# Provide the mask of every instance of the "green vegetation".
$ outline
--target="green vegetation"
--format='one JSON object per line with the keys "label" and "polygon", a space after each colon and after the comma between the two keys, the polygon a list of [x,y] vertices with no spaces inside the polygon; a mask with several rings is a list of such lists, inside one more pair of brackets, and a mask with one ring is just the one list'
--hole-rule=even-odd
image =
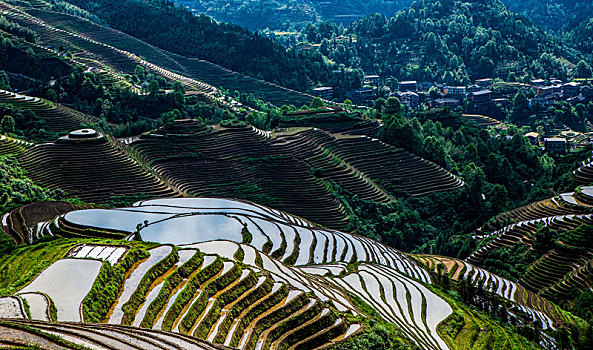
{"label": "green vegetation", "polygon": [[143,275],[142,279],[127,302],[122,307],[124,314],[122,320],[122,324],[130,325],[133,322],[138,310],[145,300],[147,295],[154,286],[155,281],[167,271],[171,269],[179,260],[178,249],[175,245],[170,254],[152,267]]}
{"label": "green vegetation", "polygon": [[361,16],[376,13],[391,15],[408,6],[413,1],[409,0],[383,0],[368,2],[362,2],[354,0],[336,1],[338,0],[328,1],[321,4],[315,1],[305,1],[295,2],[284,0],[262,1],[239,1],[228,7],[224,1],[214,0],[200,1],[184,0],[176,0],[177,3],[188,6],[195,10],[213,17],[219,21],[230,22],[254,30],[269,29],[285,29],[302,26],[309,22],[314,22],[319,19],[332,20],[346,24]]}
{"label": "green vegetation", "polygon": [[67,252],[73,247],[85,241],[80,240],[76,240],[56,239],[58,240],[44,241],[28,246],[23,246],[15,247],[10,253],[0,256],[0,295],[11,295],[28,284],[44,270],[56,261],[64,257]]}
{"label": "green vegetation", "polygon": [[[183,290],[176,298],[165,316],[162,327],[163,330],[171,330],[175,321],[180,315],[185,306],[193,299],[200,286],[220,272],[223,266],[223,260],[218,256],[216,260],[201,270],[189,280]],[[197,301],[193,303],[196,304]]]}
{"label": "green vegetation", "polygon": [[140,326],[144,328],[152,328],[153,325],[157,316],[163,309],[172,295],[173,291],[177,289],[183,280],[189,278],[191,274],[201,266],[203,262],[203,256],[201,253],[197,252],[185,263],[178,268],[170,275],[166,279],[156,298],[151,302],[141,323]]}
{"label": "green vegetation", "polygon": [[544,28],[556,32],[572,30],[578,23],[586,19],[593,16],[593,7],[591,2],[586,0],[529,0],[525,1],[507,0],[502,0],[511,10],[524,15],[536,24]]}
{"label": "green vegetation", "polygon": [[130,269],[142,260],[148,258],[149,255],[142,246],[133,246],[127,253],[125,257],[117,266],[113,267],[108,262],[104,262],[93,286],[83,301],[84,322],[96,323],[100,323],[104,322],[111,308],[117,300],[122,290],[126,275]]}

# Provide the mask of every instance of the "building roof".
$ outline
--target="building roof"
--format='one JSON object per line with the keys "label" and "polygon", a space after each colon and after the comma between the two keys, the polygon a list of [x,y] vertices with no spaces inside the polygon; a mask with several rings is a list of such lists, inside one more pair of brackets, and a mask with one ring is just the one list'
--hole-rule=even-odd
{"label": "building roof", "polygon": [[402,85],[415,84],[417,84],[417,81],[403,81],[398,84]]}
{"label": "building roof", "polygon": [[440,99],[436,99],[435,102],[440,103],[448,103],[446,102],[453,103],[458,103],[459,101],[459,100],[451,98],[438,98]]}
{"label": "building roof", "polygon": [[481,91],[472,92],[471,94],[475,96],[482,95],[490,94],[493,92],[489,90],[479,90]]}
{"label": "building roof", "polygon": [[570,82],[565,84],[564,83],[563,87],[576,87],[580,86],[580,83],[574,82]]}
{"label": "building roof", "polygon": [[317,87],[319,88],[314,88],[313,91],[318,92],[330,91],[333,90],[333,87]]}
{"label": "building roof", "polygon": [[544,141],[547,142],[561,142],[565,143],[567,142],[566,138],[545,138]]}

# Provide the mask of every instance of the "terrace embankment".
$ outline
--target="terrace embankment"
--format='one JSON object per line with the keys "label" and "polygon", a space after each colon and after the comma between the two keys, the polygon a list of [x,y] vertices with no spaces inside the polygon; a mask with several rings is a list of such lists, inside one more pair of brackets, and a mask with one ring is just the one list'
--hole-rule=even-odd
{"label": "terrace embankment", "polygon": [[88,129],[83,129],[60,139],[53,143],[40,144],[28,149],[19,158],[23,167],[27,170],[29,176],[34,182],[46,187],[60,189],[87,202],[104,203],[110,201],[116,196],[133,196],[146,195],[154,197],[174,196],[178,194],[163,183],[155,176],[145,171],[142,167],[113,145],[110,140],[99,133]]}
{"label": "terrace embankment", "polygon": [[23,95],[4,90],[0,90],[0,103],[5,103],[22,109],[34,111],[35,115],[44,120],[49,131],[62,132],[66,130],[80,129],[84,125],[97,121],[94,117],[85,114],[78,111],[56,103],[40,98]]}
{"label": "terrace embankment", "polygon": [[131,153],[148,165],[160,176],[179,190],[193,196],[237,197],[247,199],[293,213],[325,226],[337,229],[343,229],[348,227],[345,211],[335,193],[335,184],[345,191],[362,199],[380,202],[389,202],[393,193],[403,191],[419,196],[439,191],[452,190],[462,185],[462,181],[435,164],[366,136],[347,134],[333,134],[317,128],[304,128],[272,134],[250,127],[229,127],[215,126],[211,131],[193,121],[187,120],[145,136],[130,145]]}

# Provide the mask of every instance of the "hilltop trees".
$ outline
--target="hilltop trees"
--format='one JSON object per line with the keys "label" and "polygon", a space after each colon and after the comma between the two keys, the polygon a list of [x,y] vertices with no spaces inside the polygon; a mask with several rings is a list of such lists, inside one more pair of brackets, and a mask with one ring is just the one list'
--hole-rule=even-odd
{"label": "hilltop trees", "polygon": [[[376,14],[365,17],[355,22],[335,35],[355,36],[357,42],[346,44],[327,37],[323,54],[333,61],[387,77],[391,76],[403,79],[443,82],[447,84],[465,84],[474,79],[489,77],[501,77],[505,79],[524,80],[532,76],[565,78],[572,75],[572,65],[587,57],[577,51],[584,45],[575,41],[572,49],[560,40],[556,40],[518,15],[511,12],[498,1],[487,1],[464,2],[457,0],[421,0],[414,3],[411,9],[401,11],[391,18]],[[306,38],[325,38],[320,33],[321,25],[307,27]]]}

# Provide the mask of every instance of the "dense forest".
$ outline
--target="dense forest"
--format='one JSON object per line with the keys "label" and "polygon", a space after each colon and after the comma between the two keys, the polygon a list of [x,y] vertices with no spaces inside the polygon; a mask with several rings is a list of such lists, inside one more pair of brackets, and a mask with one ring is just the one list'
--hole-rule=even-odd
{"label": "dense forest", "polygon": [[[499,1],[483,0],[472,2],[464,2],[456,0],[432,1],[421,0],[414,3],[410,9],[399,12],[395,17],[390,18],[380,15],[372,15],[355,22],[345,29],[330,23],[308,26],[304,31],[309,41],[320,44],[319,50],[331,60],[349,67],[361,68],[368,74],[378,74],[384,77],[394,77],[401,80],[412,79],[423,81],[437,81],[447,84],[467,83],[472,79],[499,77],[513,81],[529,79],[533,77],[549,78],[553,76],[562,79],[577,75],[574,66],[582,60],[586,62],[588,56],[578,50],[578,46],[567,45],[538,28],[522,17],[510,11]],[[341,35],[352,36],[358,40],[351,43],[344,43],[334,39]]]}
{"label": "dense forest", "polygon": [[176,2],[188,7],[198,13],[204,13],[218,20],[237,24],[255,30],[268,28],[273,29],[279,29],[298,28],[309,22],[314,22],[318,20],[329,20],[346,25],[355,20],[366,15],[377,13],[392,16],[398,11],[407,7],[411,4],[413,0],[377,0],[367,1],[347,0],[343,1],[335,0],[321,2],[309,0],[304,1],[288,0],[279,0],[235,1],[231,3],[226,1],[214,0],[199,1],[191,0],[176,0]]}
{"label": "dense forest", "polygon": [[525,1],[507,0],[502,0],[511,10],[524,15],[539,26],[545,29],[558,32],[570,30],[589,17],[593,16],[593,2],[586,0],[529,0]]}
{"label": "dense forest", "polygon": [[256,77],[302,91],[307,89],[312,80],[317,82],[319,77],[331,70],[329,65],[325,64],[319,54],[297,56],[294,51],[288,51],[278,43],[231,23],[219,23],[204,15],[195,16],[184,7],[176,6],[171,2],[153,0],[149,1],[127,0],[122,1],[106,0],[94,0],[90,1],[73,0],[69,2],[97,16],[111,27],[120,30],[161,48],[178,54],[205,59],[230,69],[250,74]]}

